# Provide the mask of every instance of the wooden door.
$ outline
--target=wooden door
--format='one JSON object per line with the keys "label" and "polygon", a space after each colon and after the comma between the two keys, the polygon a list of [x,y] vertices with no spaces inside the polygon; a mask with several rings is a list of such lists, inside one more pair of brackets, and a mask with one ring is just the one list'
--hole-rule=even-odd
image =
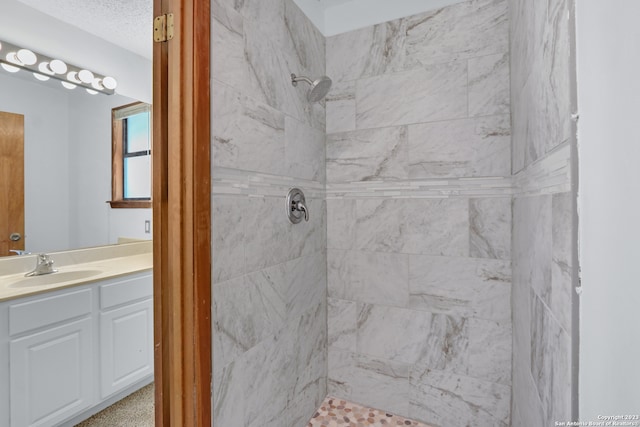
{"label": "wooden door", "polygon": [[24,250],[25,246],[24,233],[24,115],[5,112],[0,112],[0,256],[10,255],[10,250]]}

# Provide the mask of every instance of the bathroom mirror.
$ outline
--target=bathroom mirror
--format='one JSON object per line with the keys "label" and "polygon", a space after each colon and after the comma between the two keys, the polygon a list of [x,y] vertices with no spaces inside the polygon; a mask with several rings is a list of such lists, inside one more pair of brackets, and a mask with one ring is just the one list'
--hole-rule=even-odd
{"label": "bathroom mirror", "polygon": [[[61,20],[30,6],[44,3],[33,0],[7,0],[0,21],[0,39],[73,64],[113,76],[119,81],[115,95],[89,94],[83,88],[65,89],[58,81],[41,82],[24,70],[12,74],[0,68],[0,111],[24,115],[24,242],[26,252],[49,252],[114,244],[124,239],[151,239],[151,209],[113,209],[107,202],[111,199],[112,109],[139,101],[151,102],[151,59],[125,49]],[[13,185],[10,181],[0,185]]]}

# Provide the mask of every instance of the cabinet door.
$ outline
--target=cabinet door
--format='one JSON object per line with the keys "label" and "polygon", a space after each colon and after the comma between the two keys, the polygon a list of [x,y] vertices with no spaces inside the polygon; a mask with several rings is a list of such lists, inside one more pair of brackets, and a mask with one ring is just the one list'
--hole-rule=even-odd
{"label": "cabinet door", "polygon": [[105,312],[100,314],[101,387],[101,398],[103,399],[120,390],[153,373],[153,307],[151,298],[143,301]]}
{"label": "cabinet door", "polygon": [[11,427],[36,426],[51,426],[91,406],[93,381],[91,332],[92,328],[91,318],[86,318],[10,341],[10,393]]}

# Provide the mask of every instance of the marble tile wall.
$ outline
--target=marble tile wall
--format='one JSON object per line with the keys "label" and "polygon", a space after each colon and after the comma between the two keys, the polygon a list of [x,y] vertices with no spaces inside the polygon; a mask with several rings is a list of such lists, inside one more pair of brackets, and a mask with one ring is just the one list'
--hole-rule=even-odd
{"label": "marble tile wall", "polygon": [[[327,361],[326,231],[325,174],[325,112],[323,104],[308,104],[304,86],[292,87],[290,73],[315,76],[325,74],[325,39],[291,0],[213,0],[212,5],[212,149],[213,355],[213,421],[216,426],[259,427],[299,427],[306,424],[326,395]],[[311,214],[310,221],[294,225],[286,218],[284,206],[286,193],[290,187],[301,187],[305,193]]]}
{"label": "marble tile wall", "polygon": [[328,391],[332,395],[435,425],[510,426],[511,364],[511,231],[512,206],[508,17],[507,0],[472,0],[441,9],[327,38],[327,73],[335,82],[326,102],[327,259],[329,368]]}
{"label": "marble tile wall", "polygon": [[513,257],[513,394],[512,408],[514,415],[514,425],[540,426],[551,425],[556,421],[571,421],[571,340],[572,328],[571,313],[572,273],[572,193],[566,192],[549,195],[518,197],[514,200]]}
{"label": "marble tile wall", "polygon": [[571,0],[554,0],[546,2],[533,2],[525,0],[511,0],[509,9],[511,33],[511,96],[513,135],[512,144],[512,161],[515,196],[513,208],[512,264],[513,270],[513,373],[512,416],[513,426],[548,426],[557,421],[566,422],[572,419],[571,397],[572,337],[576,327],[572,324],[572,294],[574,285],[572,275],[575,252],[572,230],[575,219],[575,195],[572,191],[571,170],[572,157],[570,76],[571,72],[570,34],[573,30],[570,25]]}
{"label": "marble tile wall", "polygon": [[572,57],[570,50],[570,6],[573,0],[552,0],[544,2],[533,2],[525,0],[510,0],[511,53],[511,95],[513,134],[512,165],[514,175],[535,161],[542,158],[557,146],[569,140],[571,131],[571,102],[570,79]]}

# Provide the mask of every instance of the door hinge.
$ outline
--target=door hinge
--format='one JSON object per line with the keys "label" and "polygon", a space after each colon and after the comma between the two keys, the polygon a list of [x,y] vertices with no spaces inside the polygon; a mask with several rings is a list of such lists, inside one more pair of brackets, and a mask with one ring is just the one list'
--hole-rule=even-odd
{"label": "door hinge", "polygon": [[164,42],[172,39],[174,35],[174,16],[171,12],[154,18],[154,42]]}

